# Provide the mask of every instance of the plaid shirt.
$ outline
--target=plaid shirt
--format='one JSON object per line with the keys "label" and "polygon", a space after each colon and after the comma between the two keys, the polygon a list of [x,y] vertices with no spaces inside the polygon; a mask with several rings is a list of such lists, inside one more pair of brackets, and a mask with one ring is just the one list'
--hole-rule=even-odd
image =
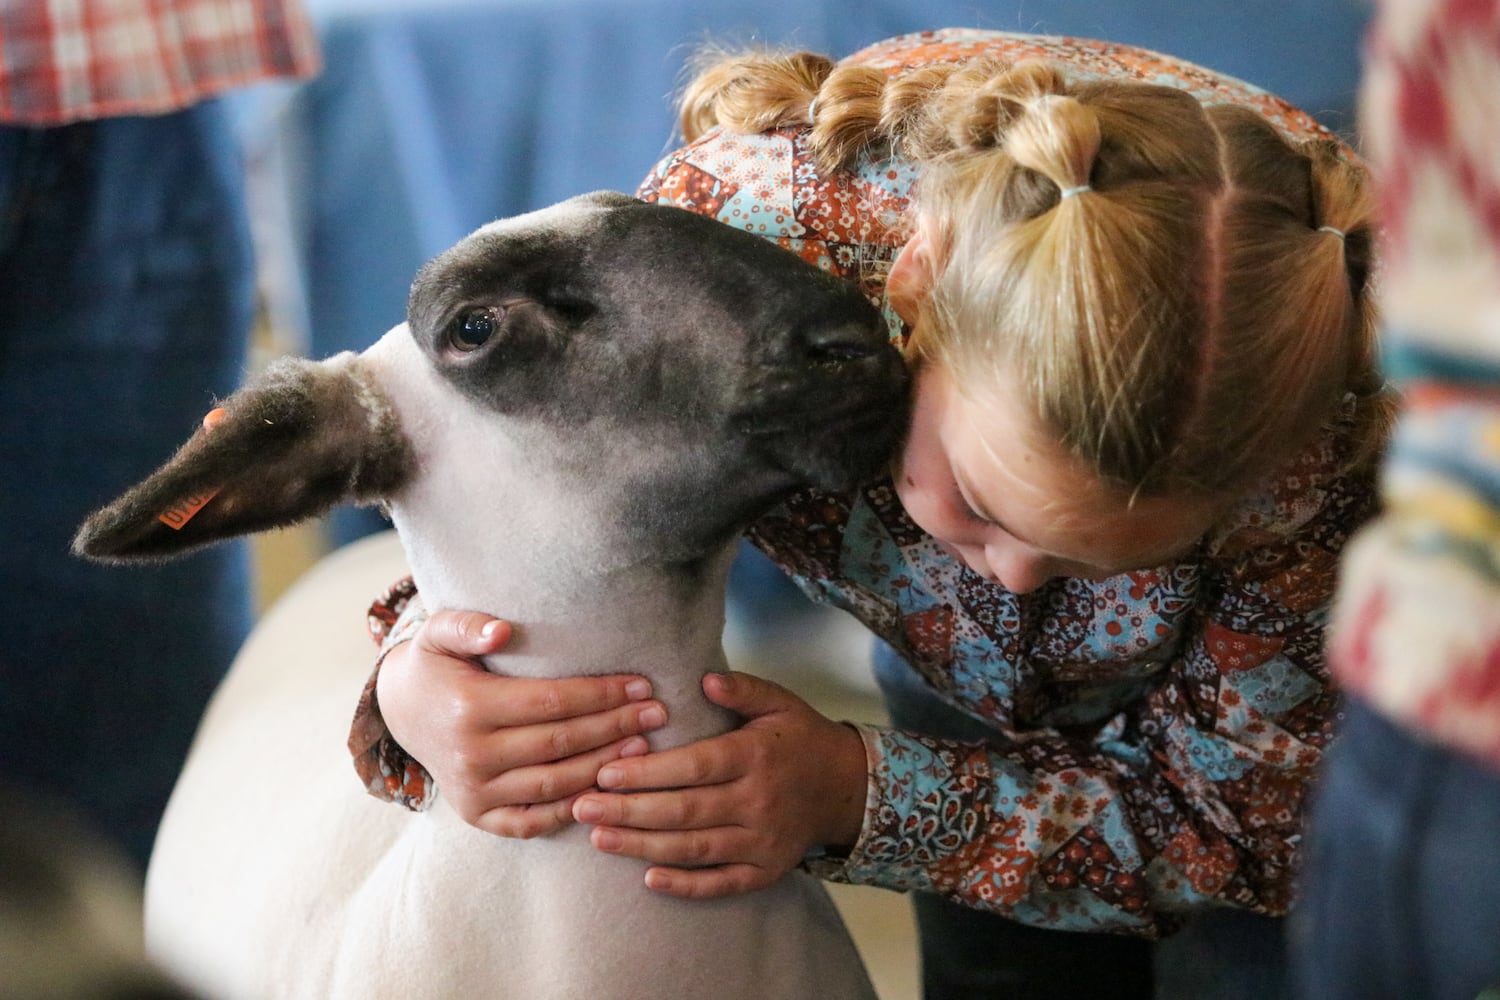
{"label": "plaid shirt", "polygon": [[1350,549],[1335,622],[1330,659],[1343,686],[1410,731],[1500,769],[1500,161],[1495,154],[1500,110],[1500,0],[1383,0],[1366,51],[1361,129],[1378,170],[1386,237],[1381,286],[1387,370],[1404,391],[1404,408],[1382,476],[1385,513]]}
{"label": "plaid shirt", "polygon": [[0,122],[16,125],[49,126],[109,116],[156,114],[177,110],[225,90],[270,77],[311,75],[320,64],[315,36],[299,0],[0,0]]}

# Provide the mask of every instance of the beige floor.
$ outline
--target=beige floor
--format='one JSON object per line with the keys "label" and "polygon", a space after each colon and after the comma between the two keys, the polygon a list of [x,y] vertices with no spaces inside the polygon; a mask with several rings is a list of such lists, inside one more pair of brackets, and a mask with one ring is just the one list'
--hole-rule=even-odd
{"label": "beige floor", "polygon": [[[876,722],[882,719],[881,707],[864,669],[865,643],[860,632],[835,611],[811,619],[806,636],[798,635],[799,647],[810,652],[793,667],[785,656],[760,650],[742,638],[731,637],[726,645],[735,668],[760,673],[794,689],[831,718]],[[916,944],[909,903],[904,895],[872,888],[834,885],[829,888],[868,967],[881,1000],[918,1000],[918,971]],[[263,608],[276,599],[323,551],[317,525],[262,535],[256,541],[257,598]]]}
{"label": "beige floor", "polygon": [[866,887],[834,885],[830,887],[832,895],[853,935],[881,1000],[917,1000],[919,993],[917,953],[910,908],[904,895]]}

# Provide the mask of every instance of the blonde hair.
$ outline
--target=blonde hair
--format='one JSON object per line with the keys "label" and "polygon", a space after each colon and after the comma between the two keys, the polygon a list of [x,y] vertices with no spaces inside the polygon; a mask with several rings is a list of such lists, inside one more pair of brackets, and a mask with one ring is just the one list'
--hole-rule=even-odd
{"label": "blonde hair", "polygon": [[1070,83],[1054,65],[982,57],[896,73],[844,65],[807,53],[717,54],[682,95],[681,128],[689,141],[716,125],[744,133],[799,126],[824,169],[844,169],[862,156],[905,155],[921,166],[913,207],[932,240],[938,263],[908,349],[916,361],[942,363],[972,400],[1019,384],[1030,405],[1068,451],[1129,494],[1220,494],[1241,491],[1289,458],[1355,394],[1358,431],[1348,462],[1367,463],[1382,442],[1393,405],[1376,368],[1374,312],[1369,292],[1374,208],[1365,171],[1332,140],[1292,143],[1255,111],[1231,105],[1206,106],[1176,88],[1126,81]]}

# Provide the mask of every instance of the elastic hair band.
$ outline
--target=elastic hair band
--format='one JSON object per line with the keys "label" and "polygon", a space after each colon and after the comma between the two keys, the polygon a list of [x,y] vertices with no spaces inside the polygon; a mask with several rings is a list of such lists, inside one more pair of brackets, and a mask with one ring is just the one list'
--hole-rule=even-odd
{"label": "elastic hair band", "polygon": [[1089,192],[1093,190],[1091,185],[1086,184],[1078,186],[1068,187],[1060,189],[1060,200],[1068,198],[1085,192]]}
{"label": "elastic hair band", "polygon": [[1342,230],[1335,227],[1325,225],[1318,227],[1317,232],[1326,232],[1334,235],[1342,240],[1346,239],[1347,234]]}
{"label": "elastic hair band", "polygon": [[809,103],[806,114],[807,120],[810,123],[814,122],[815,118],[816,107],[818,100],[817,94]]}

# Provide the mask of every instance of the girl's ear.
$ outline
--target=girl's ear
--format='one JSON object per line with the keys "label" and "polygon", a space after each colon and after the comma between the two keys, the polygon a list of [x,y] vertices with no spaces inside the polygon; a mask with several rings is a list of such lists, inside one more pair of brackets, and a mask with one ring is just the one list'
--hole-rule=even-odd
{"label": "girl's ear", "polygon": [[935,277],[934,247],[927,227],[919,225],[892,264],[886,282],[887,299],[899,317],[910,327],[915,323],[921,302],[932,288]]}

